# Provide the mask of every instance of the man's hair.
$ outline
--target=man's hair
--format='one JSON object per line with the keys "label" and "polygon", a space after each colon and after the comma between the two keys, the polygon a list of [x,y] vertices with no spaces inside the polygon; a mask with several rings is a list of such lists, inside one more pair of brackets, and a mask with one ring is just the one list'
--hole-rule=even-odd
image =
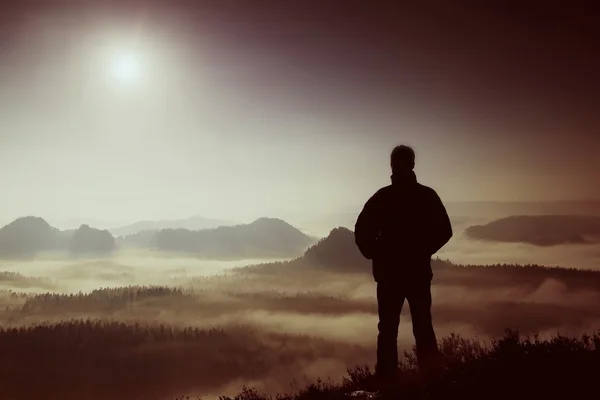
{"label": "man's hair", "polygon": [[415,163],[415,153],[413,149],[409,146],[405,145],[400,145],[395,147],[391,153],[390,162],[392,170],[402,171],[400,170],[413,170]]}

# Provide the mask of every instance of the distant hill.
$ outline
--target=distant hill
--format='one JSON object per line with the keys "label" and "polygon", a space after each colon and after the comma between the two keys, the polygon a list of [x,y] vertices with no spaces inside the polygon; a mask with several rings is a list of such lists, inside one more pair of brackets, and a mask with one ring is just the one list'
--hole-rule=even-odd
{"label": "distant hill", "polygon": [[151,248],[167,252],[187,253],[208,258],[234,259],[249,258],[291,258],[301,256],[307,248],[317,240],[282,220],[271,218],[261,218],[249,224],[228,226],[200,230],[180,229],[144,230],[115,239],[110,231],[96,229],[87,225],[82,225],[76,230],[59,231],[43,219],[38,217],[24,217],[16,220],[0,229],[0,257],[11,258],[31,257],[41,252],[54,251],[69,251],[73,254],[107,255],[120,246]]}
{"label": "distant hill", "polygon": [[124,236],[133,235],[145,231],[157,231],[167,229],[184,229],[194,231],[214,228],[222,226],[229,226],[234,225],[234,222],[216,219],[211,219],[198,216],[194,216],[186,219],[150,221],[141,221],[121,227],[109,230],[114,236]]}
{"label": "distant hill", "polygon": [[484,225],[477,225],[467,228],[466,233],[468,237],[480,240],[513,243],[525,243],[540,246],[550,246],[562,244],[573,244],[596,243],[600,240],[600,217],[568,215],[521,215],[499,219]]}
{"label": "distant hill", "polygon": [[162,251],[190,253],[211,258],[277,257],[292,257],[301,255],[308,246],[314,243],[315,239],[305,234],[291,225],[279,219],[269,218],[261,218],[249,224],[230,226],[224,226],[216,228],[194,231],[183,229],[165,229],[156,233],[153,239],[149,239],[146,235],[145,240],[151,240],[157,249]]}
{"label": "distant hill", "polygon": [[68,243],[68,239],[57,229],[48,224],[43,218],[30,216],[19,218],[0,229],[0,255],[12,257],[17,256],[32,256],[39,252],[67,249]]}
{"label": "distant hill", "polygon": [[92,228],[87,225],[83,225],[73,233],[71,240],[70,249],[73,254],[94,254],[98,255],[110,253],[116,249],[115,239],[109,231]]}
{"label": "distant hill", "polygon": [[320,240],[315,244],[306,250],[303,259],[310,263],[336,269],[351,270],[355,269],[366,270],[370,267],[370,261],[365,259],[361,254],[356,245],[354,239],[354,232],[344,227],[339,227],[332,230],[328,236]]}
{"label": "distant hill", "polygon": [[83,224],[79,229],[63,231],[53,227],[41,217],[28,216],[19,218],[0,229],[0,257],[13,258],[32,257],[39,253],[46,252],[65,252],[70,251],[76,254],[86,253],[95,254],[105,254],[115,249],[114,237],[107,231],[98,230]]}

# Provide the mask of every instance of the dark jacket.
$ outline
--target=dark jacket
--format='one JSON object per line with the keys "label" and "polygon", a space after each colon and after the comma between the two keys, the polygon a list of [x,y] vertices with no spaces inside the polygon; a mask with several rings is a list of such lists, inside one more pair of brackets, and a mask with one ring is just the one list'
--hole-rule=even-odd
{"label": "dark jacket", "polygon": [[415,175],[412,171],[402,176],[392,175],[392,184],[379,190],[367,201],[356,222],[355,229],[355,242],[363,256],[373,261],[373,274],[376,282],[389,279],[400,280],[431,279],[432,273],[430,264],[432,255],[438,251],[449,241],[453,234],[451,224],[446,209],[436,192],[431,188],[418,183]]}

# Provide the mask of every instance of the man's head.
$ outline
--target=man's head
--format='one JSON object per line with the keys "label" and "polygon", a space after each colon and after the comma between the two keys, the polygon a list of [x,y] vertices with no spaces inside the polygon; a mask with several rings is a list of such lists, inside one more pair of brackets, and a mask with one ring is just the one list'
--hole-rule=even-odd
{"label": "man's head", "polygon": [[414,150],[410,147],[405,145],[399,145],[392,150],[390,163],[391,163],[392,172],[399,173],[407,172],[413,170],[415,165],[415,154]]}

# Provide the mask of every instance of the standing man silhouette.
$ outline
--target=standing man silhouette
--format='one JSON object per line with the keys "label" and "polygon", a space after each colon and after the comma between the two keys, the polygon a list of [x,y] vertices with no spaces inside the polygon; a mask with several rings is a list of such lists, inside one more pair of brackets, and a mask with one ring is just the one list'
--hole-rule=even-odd
{"label": "standing man silhouette", "polygon": [[415,164],[415,153],[411,147],[402,145],[395,147],[391,154],[391,184],[379,190],[367,201],[356,222],[355,229],[355,243],[364,257],[371,260],[374,279],[377,283],[378,325],[376,376],[384,386],[394,382],[398,371],[397,337],[401,311],[405,300],[409,303],[416,346],[416,353],[420,370],[425,376],[435,371],[440,359],[431,314],[431,282],[433,275],[430,263],[431,257],[449,241],[453,234],[449,218],[441,199],[432,188],[419,184],[413,171]]}

